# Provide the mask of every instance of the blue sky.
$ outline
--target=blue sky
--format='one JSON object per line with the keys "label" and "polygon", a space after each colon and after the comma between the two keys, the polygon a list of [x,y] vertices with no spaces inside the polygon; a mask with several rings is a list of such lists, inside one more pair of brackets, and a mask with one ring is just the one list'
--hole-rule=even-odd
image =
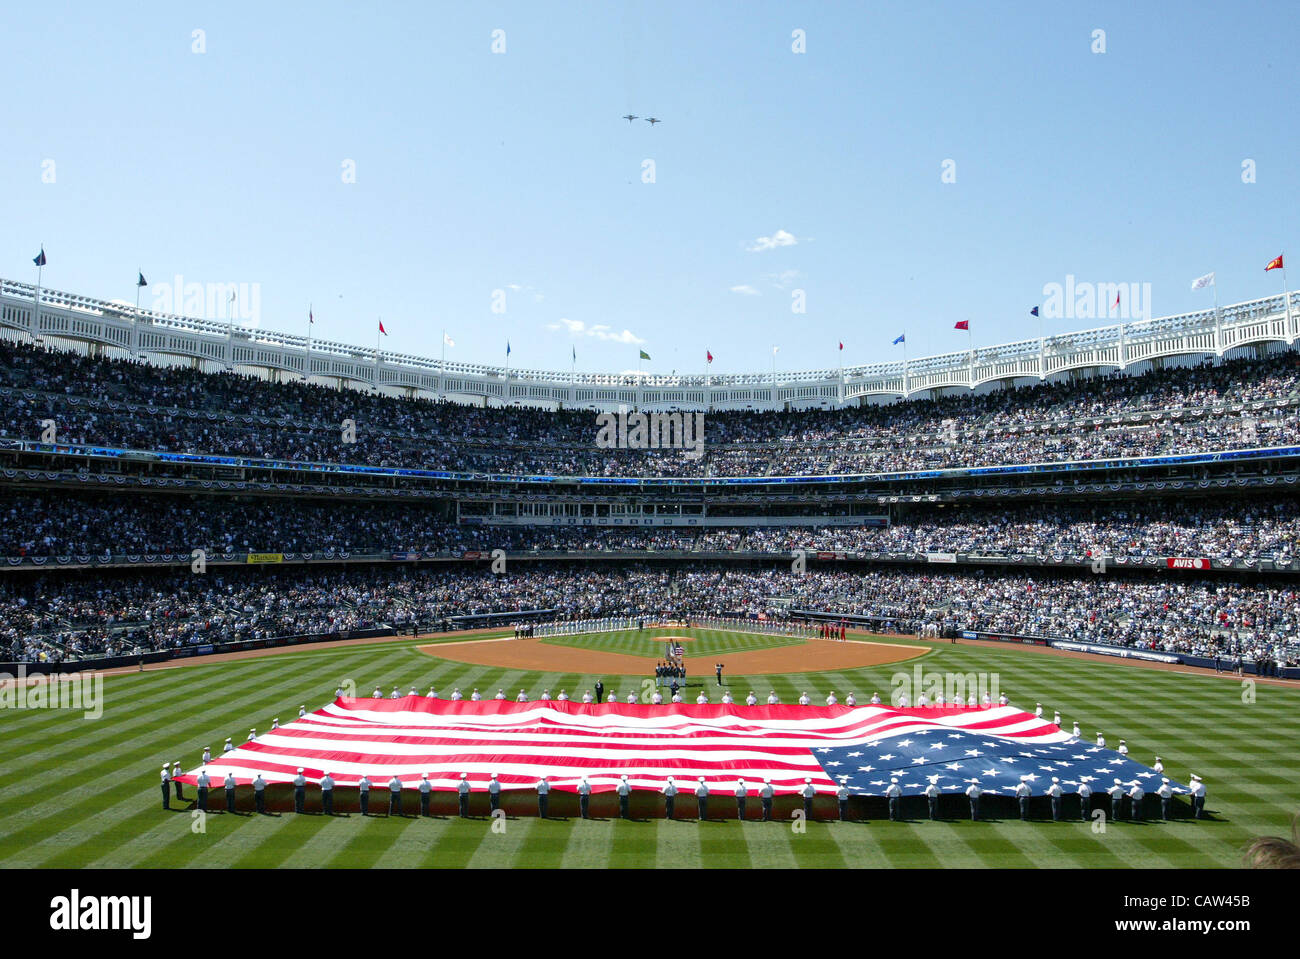
{"label": "blue sky", "polygon": [[[262,327],[304,333],[310,301],[318,336],[371,346],[382,315],[391,349],[437,356],[444,327],[456,342],[447,359],[500,363],[509,338],[512,366],[566,370],[575,345],[579,370],[635,369],[640,348],[652,355],[647,371],[701,371],[709,348],[715,373],[770,369],[774,343],[781,370],[835,366],[841,339],[845,365],[901,359],[891,340],[905,329],[910,357],[966,348],[952,323],[969,318],[977,346],[1038,335],[1028,309],[1043,300],[1043,285],[1066,280],[1150,283],[1156,316],[1211,306],[1212,290],[1190,291],[1192,278],[1215,270],[1222,304],[1280,292],[1282,278],[1263,264],[1295,243],[1300,126],[1295,121],[1300,23],[1293,4],[969,3],[398,4],[381,14],[331,2],[304,4],[29,4],[7,9],[0,77],[8,93],[1,167],[0,276],[31,282],[38,245],[47,248],[46,286],[130,302],[137,267],[156,285],[179,274],[188,282],[259,284]],[[1048,334],[1095,324],[1048,319]],[[663,118],[658,126],[620,120],[627,113]],[[791,52],[793,30],[806,31],[806,53]],[[792,291],[804,290],[806,313],[792,312]],[[1106,53],[1092,53],[1095,29],[1105,30]],[[1254,160],[1256,183],[1242,183],[1243,161]],[[505,31],[505,53],[491,52],[495,29]],[[955,162],[955,183],[941,182],[944,160]],[[505,313],[492,312],[494,290],[505,290]],[[642,183],[644,160],[655,162],[655,183]],[[205,53],[193,53],[193,30],[204,30]],[[342,182],[346,160],[355,161],[355,183]]]}

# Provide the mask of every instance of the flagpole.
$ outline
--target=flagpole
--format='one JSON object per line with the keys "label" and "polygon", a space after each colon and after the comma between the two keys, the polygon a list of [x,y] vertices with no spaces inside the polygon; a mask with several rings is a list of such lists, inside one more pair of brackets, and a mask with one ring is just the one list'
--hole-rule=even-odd
{"label": "flagpole", "polygon": [[[31,336],[34,342],[40,339],[39,332],[40,300],[40,296],[42,285],[43,263],[38,263],[38,280],[36,285],[32,323]],[[43,251],[43,242],[40,248],[42,256],[39,258],[44,260]]]}
{"label": "flagpole", "polygon": [[309,326],[308,330],[304,374],[303,372],[304,380],[309,380],[311,375],[311,364],[310,359],[312,348],[314,317],[314,309],[313,304],[309,302]]}
{"label": "flagpole", "polygon": [[1211,284],[1214,288],[1215,331],[1215,341],[1216,355],[1221,357],[1223,353],[1221,326],[1221,318],[1217,294],[1217,277]]}
{"label": "flagpole", "polygon": [[142,269],[138,271],[138,280],[136,286],[136,291],[135,310],[133,316],[132,343],[131,351],[133,357],[138,357],[139,353],[138,347],[139,337],[139,304],[141,285],[138,281],[142,278]]}
{"label": "flagpole", "polygon": [[445,369],[445,352],[447,335],[444,327],[442,334],[439,372],[438,393],[438,397],[440,401],[443,396],[443,384]]}
{"label": "flagpole", "polygon": [[837,351],[838,355],[839,389],[839,404],[842,405],[845,397],[845,387],[843,369],[842,347]]}
{"label": "flagpole", "polygon": [[973,332],[970,327],[968,319],[967,325],[970,366],[970,388],[972,392],[972,403],[973,401],[973,391],[975,386],[974,365]]}
{"label": "flagpole", "polygon": [[[377,329],[376,336],[376,353],[374,383],[374,387],[378,392],[379,388],[380,347],[381,337],[382,335],[379,329]],[[382,317],[379,317],[378,324],[382,328]]]}
{"label": "flagpole", "polygon": [[1038,314],[1040,333],[1040,381],[1045,380],[1046,373],[1045,360],[1045,335],[1043,319],[1040,309]]}
{"label": "flagpole", "polygon": [[1282,263],[1282,272],[1284,284],[1284,309],[1287,331],[1288,343],[1292,343],[1295,339],[1292,324],[1292,319],[1289,295],[1289,289],[1286,276],[1285,259],[1285,251],[1281,253]]}
{"label": "flagpole", "polygon": [[234,365],[233,344],[233,304],[236,295],[233,290],[227,302],[228,322],[228,354],[227,358],[228,368],[233,370]]}
{"label": "flagpole", "polygon": [[904,399],[909,395],[910,391],[906,331],[904,326],[903,341],[904,351],[904,366],[903,375]]}

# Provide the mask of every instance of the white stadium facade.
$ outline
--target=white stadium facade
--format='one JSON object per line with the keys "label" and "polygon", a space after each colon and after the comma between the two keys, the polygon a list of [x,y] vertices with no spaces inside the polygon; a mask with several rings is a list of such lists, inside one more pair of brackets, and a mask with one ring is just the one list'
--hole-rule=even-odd
{"label": "white stadium facade", "polygon": [[105,357],[136,357],[153,364],[190,366],[210,372],[233,370],[280,382],[305,379],[325,385],[481,405],[604,410],[620,409],[738,410],[825,409],[1027,385],[1119,371],[1134,373],[1201,360],[1257,355],[1291,347],[1300,335],[1300,291],[1190,313],[1107,325],[1085,330],[913,359],[833,369],[732,374],[577,373],[523,369],[447,361],[170,314],[0,279],[0,336]]}

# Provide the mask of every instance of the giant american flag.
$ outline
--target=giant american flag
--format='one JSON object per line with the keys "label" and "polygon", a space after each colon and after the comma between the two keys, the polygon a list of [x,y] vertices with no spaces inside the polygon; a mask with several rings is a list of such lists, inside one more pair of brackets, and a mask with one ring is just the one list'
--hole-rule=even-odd
{"label": "giant american flag", "polygon": [[[397,699],[343,698],[217,757],[205,766],[214,787],[232,770],[238,784],[248,785],[259,772],[268,783],[292,782],[300,766],[311,783],[329,772],[338,787],[355,786],[364,774],[381,789],[395,776],[412,789],[427,772],[434,789],[455,790],[464,772],[472,787],[485,787],[494,772],[504,790],[531,789],[544,774],[557,791],[575,791],[585,775],[594,792],[612,791],[626,774],[633,789],[661,789],[670,775],[687,787],[702,776],[713,790],[732,792],[741,778],[754,785],[769,777],[777,793],[800,792],[809,778],[819,793],[834,793],[843,782],[854,795],[882,795],[896,777],[905,795],[920,794],[932,781],[944,792],[961,792],[974,781],[987,793],[1011,794],[1023,778],[1038,795],[1056,776],[1067,793],[1087,781],[1099,792],[1115,780],[1159,784],[1156,772],[1113,751],[1083,742],[1037,716],[1009,706],[901,708],[887,706],[697,705],[584,704],[573,702],[453,701],[407,695]],[[194,784],[198,769],[179,778]]]}

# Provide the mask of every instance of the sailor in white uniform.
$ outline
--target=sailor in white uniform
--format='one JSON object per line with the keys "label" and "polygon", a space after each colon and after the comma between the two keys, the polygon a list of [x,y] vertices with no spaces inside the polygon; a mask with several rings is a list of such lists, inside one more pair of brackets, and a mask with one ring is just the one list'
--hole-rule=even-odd
{"label": "sailor in white uniform", "polygon": [[1156,791],[1161,800],[1162,817],[1165,821],[1169,820],[1170,807],[1173,793],[1169,778],[1162,778],[1161,784]]}
{"label": "sailor in white uniform", "polygon": [[1061,817],[1061,806],[1063,791],[1059,783],[1058,777],[1052,777],[1052,782],[1046,791],[1050,798],[1051,804],[1052,816],[1054,821],[1059,821]]}
{"label": "sailor in white uniform", "polygon": [[897,778],[891,778],[890,786],[886,790],[886,796],[888,799],[889,817],[891,821],[898,821],[900,814],[900,808],[902,791]]}
{"label": "sailor in white uniform", "polygon": [[1190,778],[1190,790],[1192,802],[1193,813],[1194,819],[1203,819],[1206,793],[1206,787],[1200,776],[1193,773]]}

